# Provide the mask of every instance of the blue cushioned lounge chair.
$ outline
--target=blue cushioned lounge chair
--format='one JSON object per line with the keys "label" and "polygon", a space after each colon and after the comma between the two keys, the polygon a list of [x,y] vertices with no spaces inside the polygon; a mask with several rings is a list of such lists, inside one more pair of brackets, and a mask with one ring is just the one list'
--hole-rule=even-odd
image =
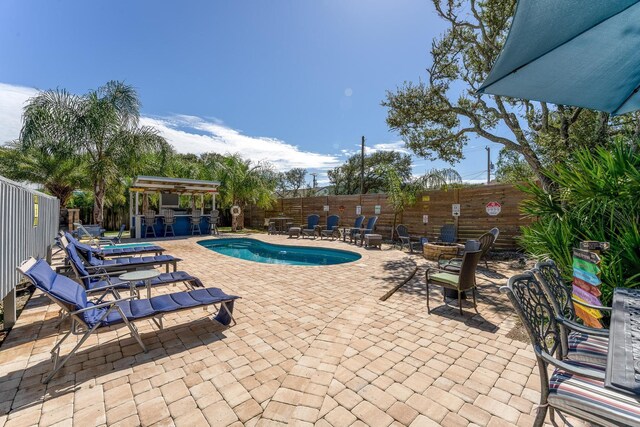
{"label": "blue cushioned lounge chair", "polygon": [[315,238],[320,217],[318,214],[311,214],[307,216],[307,224],[302,226],[301,232],[303,237],[306,236],[311,236]]}
{"label": "blue cushioned lounge chair", "polygon": [[69,245],[74,245],[78,252],[86,262],[85,266],[90,271],[94,271],[101,268],[105,271],[130,271],[146,267],[153,267],[165,265],[167,274],[169,271],[169,266],[172,265],[174,273],[177,269],[177,262],[182,260],[169,255],[131,257],[125,257],[110,259],[101,259],[97,257],[90,246],[83,244],[72,238],[70,234],[66,233],[65,236]]}
{"label": "blue cushioned lounge chair", "polygon": [[[99,329],[116,325],[125,324],[142,349],[147,351],[134,323],[141,320],[152,319],[162,330],[162,316],[167,313],[199,307],[220,304],[219,311],[213,319],[226,327],[236,323],[232,316],[234,300],[240,297],[226,294],[218,288],[207,288],[158,296],[147,299],[135,299],[131,296],[122,298],[114,288],[109,288],[103,291],[97,299],[89,300],[85,289],[68,277],[55,273],[45,261],[31,258],[17,268],[25,277],[60,307],[73,320],[70,329],[51,351],[54,366],[52,372],[44,378],[43,382],[47,383],[65,364],[91,335]],[[60,348],[71,333],[83,336],[68,354],[60,361]],[[108,301],[108,297],[116,298]]]}
{"label": "blue cushioned lounge chair", "polygon": [[327,223],[324,229],[320,229],[320,237],[330,237],[333,239],[340,237],[339,226],[340,217],[337,215],[330,215],[327,219]]}
{"label": "blue cushioned lounge chair", "polygon": [[68,241],[72,242],[78,247],[82,247],[84,251],[92,250],[94,256],[101,258],[109,258],[127,256],[132,256],[144,254],[151,254],[160,255],[166,250],[162,247],[157,245],[148,245],[132,246],[109,248],[104,248],[98,245],[92,245],[83,243],[76,239],[69,233],[60,232],[60,235],[66,236]]}
{"label": "blue cushioned lounge chair", "polygon": [[[61,237],[69,261],[78,281],[88,290],[104,289],[111,287],[118,289],[131,289],[131,283],[123,281],[116,277],[110,277],[106,271],[102,271],[90,273],[86,268],[74,245],[68,245],[65,237]],[[152,286],[157,286],[178,283],[185,283],[192,289],[199,287],[203,287],[202,282],[196,277],[184,271],[178,271],[170,273],[164,273],[150,280]],[[132,284],[136,287],[142,287],[146,286],[143,280]]]}

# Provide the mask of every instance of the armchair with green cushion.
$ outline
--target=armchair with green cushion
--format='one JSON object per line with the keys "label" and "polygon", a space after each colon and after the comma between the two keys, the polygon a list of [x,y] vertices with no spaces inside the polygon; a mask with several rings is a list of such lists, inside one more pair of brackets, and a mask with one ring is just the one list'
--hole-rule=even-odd
{"label": "armchair with green cushion", "polygon": [[471,290],[473,294],[473,298],[474,308],[477,313],[477,308],[475,291],[476,285],[475,273],[481,254],[481,250],[475,251],[467,251],[463,256],[459,271],[455,272],[437,268],[428,268],[426,272],[427,309],[430,314],[429,293],[429,285],[435,285],[442,286],[443,288],[457,291],[458,304],[461,316],[463,314],[461,302],[462,296],[462,291]]}

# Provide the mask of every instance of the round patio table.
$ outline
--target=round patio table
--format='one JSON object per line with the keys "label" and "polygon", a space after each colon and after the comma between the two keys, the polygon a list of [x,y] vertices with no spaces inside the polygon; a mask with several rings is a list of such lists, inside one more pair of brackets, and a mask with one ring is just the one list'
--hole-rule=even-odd
{"label": "round patio table", "polygon": [[151,270],[142,270],[125,273],[119,276],[119,279],[126,282],[129,282],[130,290],[131,294],[136,295],[137,299],[141,297],[136,287],[136,282],[143,281],[147,289],[147,299],[151,298],[151,279],[158,277],[161,273],[156,270],[149,269]]}

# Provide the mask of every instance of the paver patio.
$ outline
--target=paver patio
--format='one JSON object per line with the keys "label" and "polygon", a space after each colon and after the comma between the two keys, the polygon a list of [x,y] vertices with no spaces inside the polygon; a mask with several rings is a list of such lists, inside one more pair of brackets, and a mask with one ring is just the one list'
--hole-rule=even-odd
{"label": "paver patio", "polygon": [[[197,238],[161,242],[168,252],[184,259],[179,268],[201,277],[206,286],[220,286],[225,292],[242,296],[234,311],[238,325],[225,330],[209,319],[202,308],[165,316],[165,329],[159,332],[151,320],[137,324],[149,352],[143,354],[124,326],[93,335],[70,362],[48,385],[41,384],[42,375],[52,368],[48,353],[58,338],[58,311],[40,292],[34,295],[0,350],[0,426],[52,425],[177,426],[276,425],[280,423],[326,426],[403,426],[531,425],[539,397],[539,379],[530,345],[505,337],[514,324],[511,306],[497,288],[507,280],[501,274],[479,275],[479,316],[466,304],[464,317],[459,316],[456,307],[441,307],[440,290],[433,289],[432,313],[427,315],[423,283],[425,260],[394,250],[364,250],[339,241],[288,240],[285,236],[257,236],[264,241],[357,250],[364,256],[355,263],[325,267],[282,266],[253,263],[220,255],[196,244]],[[383,303],[378,299],[412,272],[418,263],[417,276]],[[153,295],[181,290],[181,285],[154,288]],[[74,338],[63,348],[63,355],[74,345]]]}

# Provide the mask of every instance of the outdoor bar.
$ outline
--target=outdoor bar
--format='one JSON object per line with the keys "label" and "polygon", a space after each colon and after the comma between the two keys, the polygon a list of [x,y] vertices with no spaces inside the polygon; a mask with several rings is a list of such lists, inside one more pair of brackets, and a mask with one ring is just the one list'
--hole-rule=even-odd
{"label": "outdoor bar", "polygon": [[[155,237],[165,237],[165,214],[170,210],[173,214],[174,220],[172,227],[174,236],[183,236],[195,234],[192,227],[192,218],[200,216],[199,226],[200,234],[210,234],[209,224],[212,212],[216,210],[216,197],[220,183],[216,181],[212,181],[177,178],[146,176],[137,176],[130,190],[130,221],[131,235],[138,239],[153,236],[152,232],[147,233],[145,214],[148,210],[150,195],[158,195],[158,207],[152,227],[155,232]],[[190,196],[190,208],[180,207],[181,196]],[[211,208],[205,211],[205,197],[208,193],[211,197]],[[199,195],[199,208],[196,207],[196,199]]]}

